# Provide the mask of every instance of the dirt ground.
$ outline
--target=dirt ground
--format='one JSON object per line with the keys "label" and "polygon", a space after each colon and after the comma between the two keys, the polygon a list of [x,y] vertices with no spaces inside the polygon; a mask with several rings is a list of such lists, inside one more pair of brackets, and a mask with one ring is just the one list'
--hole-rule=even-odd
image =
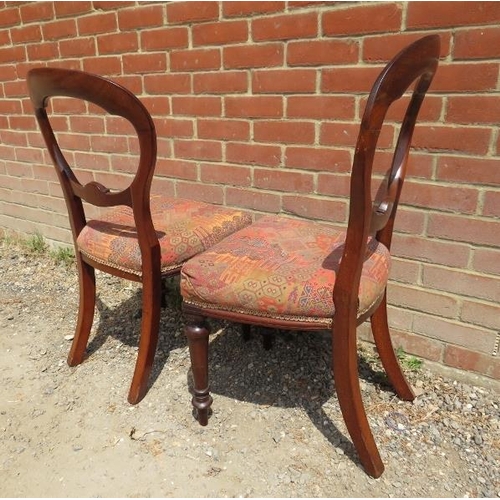
{"label": "dirt ground", "polygon": [[173,303],[163,312],[160,343],[150,391],[141,403],[133,407],[125,401],[136,357],[140,310],[140,294],[137,285],[98,274],[99,303],[87,360],[75,369],[65,364],[77,310],[78,287],[74,268],[56,264],[46,255],[33,255],[0,243],[0,449],[0,480],[2,497],[404,497],[500,496],[498,393],[439,377],[424,368],[410,375],[420,394],[415,403],[401,403],[383,383],[376,360],[368,356],[363,362],[361,385],[372,428],[387,470],[379,480],[370,479],[360,467],[342,421],[329,372],[329,340],[322,335],[304,334],[277,336],[273,350],[264,352],[258,334],[245,344],[235,328],[216,324],[211,339],[211,379],[214,401],[209,425],[202,429],[191,415],[189,384],[189,356],[182,330],[182,314]]}

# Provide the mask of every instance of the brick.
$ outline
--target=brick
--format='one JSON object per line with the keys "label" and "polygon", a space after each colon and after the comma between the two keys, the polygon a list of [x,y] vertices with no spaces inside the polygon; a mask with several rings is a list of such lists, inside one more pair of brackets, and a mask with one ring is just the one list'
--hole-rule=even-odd
{"label": "brick", "polygon": [[500,185],[500,170],[498,167],[498,160],[489,158],[479,158],[441,155],[438,159],[437,174],[436,178],[439,180],[471,184],[485,185],[492,185],[496,186]]}
{"label": "brick", "polygon": [[208,94],[227,94],[248,92],[248,77],[246,72],[240,71],[221,71],[223,72],[199,73],[193,74],[193,89],[195,94],[205,93]]}
{"label": "brick", "polygon": [[77,165],[79,170],[78,175],[80,182],[85,183],[93,180],[93,177],[88,173],[82,172],[81,168],[82,169],[93,170],[101,170],[106,171],[110,169],[110,159],[108,155],[98,154],[94,152],[90,153],[80,151],[76,151],[74,156],[75,156],[74,164]]}
{"label": "brick", "polygon": [[298,38],[311,38],[316,36],[318,31],[317,22],[318,14],[315,12],[301,14],[291,14],[253,19],[251,26],[253,41],[282,40],[286,40]]}
{"label": "brick", "polygon": [[248,122],[239,120],[223,120],[219,119],[215,120],[207,119],[201,119],[197,121],[198,137],[202,139],[216,139],[221,140],[244,141],[249,140],[250,134],[250,125]]}
{"label": "brick", "polygon": [[175,94],[186,94],[191,92],[191,75],[182,73],[179,74],[144,75],[144,90],[150,94],[168,95]]}
{"label": "brick", "polygon": [[[320,144],[334,146],[346,146],[355,147],[359,133],[360,127],[358,123],[335,122],[330,123],[322,123],[320,127]],[[393,143],[394,131],[392,127],[385,125],[381,131],[377,147],[384,148],[392,147]],[[337,110],[334,107],[330,109]]]}
{"label": "brick", "polygon": [[177,48],[184,48],[188,47],[189,41],[188,29],[185,27],[163,27],[158,29],[143,31],[140,32],[141,45],[142,49],[147,51],[156,50],[163,50]]}
{"label": "brick", "polygon": [[[418,115],[417,128],[419,122],[426,122],[424,121],[436,122],[440,122],[441,113],[444,99],[439,96],[434,96],[427,93]],[[410,96],[406,95],[392,103],[387,112],[385,120],[389,122],[395,121],[401,123],[403,119],[410,102]],[[365,109],[367,99],[363,98],[360,107],[360,120]]]}
{"label": "brick", "polygon": [[381,71],[382,67],[361,67],[326,69],[322,71],[321,80],[321,88],[322,92],[347,92],[366,93],[370,92],[372,86]]}
{"label": "brick", "polygon": [[282,43],[269,43],[263,44],[247,45],[223,47],[223,64],[225,69],[242,68],[258,68],[282,66],[284,61],[284,48]]}
{"label": "brick", "polygon": [[242,143],[237,143],[229,142],[226,146],[226,159],[228,162],[235,163],[256,165],[269,166],[278,166],[281,162],[281,148],[276,145],[265,145]]}
{"label": "brick", "polygon": [[350,175],[334,173],[319,173],[317,177],[317,185],[316,192],[318,195],[322,195],[340,197],[348,197],[350,192],[350,183],[351,177]]}
{"label": "brick", "polygon": [[462,59],[488,59],[500,57],[500,28],[496,27],[462,30],[456,31],[453,55],[455,60]]}
{"label": "brick", "polygon": [[26,24],[32,22],[42,21],[46,20],[53,19],[54,15],[54,2],[45,2],[41,2],[31,3],[20,6],[20,12],[22,21]]}
{"label": "brick", "polygon": [[500,275],[500,250],[495,249],[483,248],[474,248],[473,253],[472,268],[476,271],[491,274],[495,274]]}
{"label": "brick", "polygon": [[95,15],[78,17],[77,21],[78,25],[78,31],[80,36],[113,32],[117,30],[117,19],[115,13],[100,13]]}
{"label": "brick", "polygon": [[166,54],[162,52],[158,53],[150,53],[128,54],[123,56],[123,72],[131,74],[146,74],[150,73],[165,72],[167,68]]}
{"label": "brick", "polygon": [[214,164],[204,163],[200,165],[200,180],[204,183],[230,185],[234,186],[249,187],[252,181],[252,177],[250,168],[241,166],[222,164]]}
{"label": "brick", "polygon": [[111,10],[115,11],[119,8],[123,8],[135,6],[135,2],[131,1],[117,0],[111,0],[107,1],[103,0],[97,0],[92,2],[95,9],[104,11]]}
{"label": "brick", "polygon": [[177,140],[174,144],[174,153],[176,157],[186,159],[193,159],[213,161],[220,161],[222,158],[222,148],[221,143],[217,141],[199,140]]}
{"label": "brick", "polygon": [[223,16],[226,17],[234,17],[249,16],[255,14],[268,14],[278,12],[284,10],[285,6],[285,2],[281,1],[240,1],[236,2],[230,1],[228,2],[222,2]]}
{"label": "brick", "polygon": [[77,133],[88,133],[105,134],[104,120],[100,117],[79,116],[72,116],[69,118],[70,128],[71,131]]}
{"label": "brick", "polygon": [[[0,48],[0,64],[13,62],[24,61],[26,52],[24,47],[20,46],[18,47]],[[28,48],[28,54],[30,54],[30,49],[34,51],[33,47],[38,47],[38,45],[29,45]],[[43,45],[49,45],[48,43]]]}
{"label": "brick", "polygon": [[480,155],[486,154],[489,148],[491,133],[491,129],[483,127],[471,127],[435,126],[427,126],[420,124],[416,128],[413,137],[412,144],[414,148],[445,152],[450,151]]}
{"label": "brick", "polygon": [[349,120],[354,118],[355,108],[355,99],[350,96],[291,96],[287,98],[286,116],[290,118],[330,119],[341,120]]}
{"label": "brick", "polygon": [[0,16],[0,27],[4,27],[13,26],[19,24],[21,20],[20,12],[18,7],[8,8],[4,6],[2,9],[2,16]]}
{"label": "brick", "polygon": [[495,2],[475,2],[471,4],[465,1],[459,2],[445,2],[434,1],[425,3],[415,2],[408,3],[406,26],[407,24],[407,29],[435,27],[443,28],[477,24],[494,24],[500,22],[500,6]]}
{"label": "brick", "polygon": [[418,262],[414,262],[404,259],[397,258],[396,256],[391,256],[391,260],[390,279],[391,285],[388,287],[392,286],[392,282],[405,283],[414,286],[419,280],[421,270],[421,266]]}
{"label": "brick", "polygon": [[446,365],[464,370],[477,372],[492,377],[494,380],[500,378],[500,358],[495,358],[490,355],[476,352],[453,345],[447,345],[444,354],[443,360]]}
{"label": "brick", "polygon": [[288,121],[284,122],[276,121],[258,121],[254,123],[254,140],[257,142],[277,142],[290,144],[312,144],[314,141],[315,133],[314,124],[309,122],[292,122]]}
{"label": "brick", "polygon": [[379,5],[364,5],[360,6],[352,5],[344,9],[325,12],[322,17],[322,34],[328,36],[334,36],[360,34],[380,32],[386,33],[400,31],[402,23],[402,10],[401,5],[394,3],[387,3]]}
{"label": "brick", "polygon": [[455,93],[461,92],[484,91],[496,90],[498,67],[496,63],[485,63],[466,63],[440,64],[432,83],[431,88],[432,91]]}
{"label": "brick", "polygon": [[315,170],[329,172],[343,173],[350,172],[351,164],[350,155],[349,151],[326,148],[308,147],[287,147],[285,155],[285,165],[288,167],[309,170]]}
{"label": "brick", "polygon": [[46,23],[42,23],[42,29],[43,35],[45,40],[56,40],[64,38],[74,37],[77,35],[76,22],[72,19],[66,19],[62,20],[58,20],[53,22]]}
{"label": "brick", "polygon": [[358,44],[354,42],[339,40],[311,40],[307,41],[289,42],[287,49],[287,63],[291,66],[313,66],[355,63],[358,61],[358,53],[359,51]]}
{"label": "brick", "polygon": [[174,96],[172,99],[172,111],[174,115],[186,115],[199,117],[200,116],[220,116],[222,111],[221,98],[213,96],[201,96],[197,97],[187,96]]}
{"label": "brick", "polygon": [[177,159],[163,158],[159,157],[157,161],[155,172],[155,176],[161,176],[172,177],[176,179],[181,179],[195,181],[197,180],[198,175],[196,162],[184,161]]}
{"label": "brick", "polygon": [[173,2],[166,5],[167,17],[168,24],[185,23],[216,20],[219,16],[219,6],[218,2],[212,1],[187,1],[185,2]]}
{"label": "brick", "polygon": [[464,300],[463,303],[460,319],[465,322],[472,323],[489,329],[498,330],[500,326],[500,306],[496,304],[487,303],[475,301]]}
{"label": "brick", "polygon": [[29,193],[33,193],[48,194],[48,185],[46,181],[35,179],[25,178],[21,178],[21,190]]}
{"label": "brick", "polygon": [[208,70],[212,70],[219,69],[221,65],[221,58],[220,49],[204,49],[184,50],[172,51],[170,54],[170,63],[172,71],[185,71]]}
{"label": "brick", "polygon": [[246,21],[221,21],[213,23],[205,23],[196,25],[192,27],[193,46],[202,45],[221,45],[233,43],[244,42],[248,40],[248,25]]}
{"label": "brick", "polygon": [[427,211],[420,210],[416,210],[410,207],[400,204],[398,208],[394,230],[398,233],[409,234],[416,236],[424,235],[424,229],[426,225],[426,219]]}
{"label": "brick", "polygon": [[310,93],[315,92],[316,82],[316,71],[307,69],[292,69],[288,70],[258,70],[252,73],[252,89],[254,93]]}
{"label": "brick", "polygon": [[280,196],[276,194],[242,188],[230,187],[229,185],[226,189],[226,205],[239,207],[247,209],[256,210],[262,212],[267,212],[276,213],[280,211],[281,205],[281,201]]}
{"label": "brick", "polygon": [[314,179],[312,174],[306,173],[295,172],[283,169],[255,169],[253,175],[254,179],[253,183],[254,187],[262,189],[282,191],[296,193],[309,193],[313,191]]}
{"label": "brick", "polygon": [[80,14],[84,14],[92,11],[92,2],[88,1],[80,1],[76,2],[54,2],[55,15],[58,18],[73,16]]}
{"label": "brick", "polygon": [[[19,44],[31,42],[40,42],[42,39],[42,35],[40,25],[30,25],[17,28],[11,28],[10,32],[13,44]],[[9,32],[5,31],[6,35]]]}
{"label": "brick", "polygon": [[168,97],[163,95],[158,96],[142,96],[141,100],[151,115],[155,116],[153,117],[168,115],[171,113],[170,108],[170,102]]}
{"label": "brick", "polygon": [[283,99],[278,96],[226,96],[224,99],[225,116],[236,118],[240,117],[253,118],[279,118],[283,116]]}
{"label": "brick", "polygon": [[395,234],[393,237],[392,251],[395,256],[411,259],[415,259],[421,262],[426,262],[459,268],[463,268],[467,267],[470,251],[469,246],[463,243],[458,242],[450,243],[443,241],[410,235]]}
{"label": "brick", "polygon": [[498,123],[500,114],[500,96],[494,96],[474,95],[472,96],[450,96],[448,99],[446,118],[448,122],[453,123],[473,124],[474,123],[483,124],[487,123],[494,124]]}
{"label": "brick", "polygon": [[[43,180],[43,178],[35,177],[33,174],[33,169],[31,165],[22,163],[20,162],[24,161],[16,157],[16,161],[12,162],[8,162],[6,165],[6,171],[7,175],[14,177],[25,178],[36,178],[39,180]],[[16,148],[16,153],[19,151],[30,151],[26,148]],[[37,162],[39,163],[42,161],[38,158]],[[41,151],[38,151],[40,157],[41,155]]]}
{"label": "brick", "polygon": [[343,223],[347,221],[347,208],[345,202],[324,198],[315,198],[306,196],[290,195],[283,195],[282,203],[283,211],[292,214],[309,219],[337,222]]}
{"label": "brick", "polygon": [[108,75],[115,75],[122,74],[122,62],[120,57],[116,56],[109,56],[107,57],[101,56],[97,57],[89,58],[84,59],[83,64],[83,70],[89,72],[97,74]]}
{"label": "brick", "polygon": [[222,186],[218,186],[196,183],[190,184],[192,183],[177,182],[176,186],[177,190],[177,196],[181,197],[214,204],[222,204],[224,199],[224,192]]}
{"label": "brick", "polygon": [[487,191],[484,196],[484,203],[482,211],[482,214],[486,216],[496,217],[496,218],[500,217],[500,192],[494,191]]}
{"label": "brick", "polygon": [[27,138],[26,133],[22,132],[7,130],[3,130],[1,135],[2,139],[2,145],[16,146],[27,147]]}
{"label": "brick", "polygon": [[145,28],[161,26],[163,25],[163,17],[164,9],[163,5],[153,4],[154,5],[142,6],[137,6],[131,9],[122,10],[118,11],[118,22],[120,30],[134,30],[140,28]]}
{"label": "brick", "polygon": [[100,36],[97,39],[98,53],[103,55],[116,54],[122,54],[126,52],[136,52],[138,49],[138,43],[137,34],[134,32],[122,32],[118,33],[114,33]]}
{"label": "brick", "polygon": [[79,57],[92,56],[96,55],[96,46],[94,38],[85,38],[79,37],[69,40],[63,40],[59,42],[59,49],[61,57]]}
{"label": "brick", "polygon": [[[109,136],[92,136],[90,139],[92,151],[98,152],[113,153],[124,153],[129,151],[128,143],[125,137]],[[82,148],[81,144],[79,147],[74,149],[81,150]]]}

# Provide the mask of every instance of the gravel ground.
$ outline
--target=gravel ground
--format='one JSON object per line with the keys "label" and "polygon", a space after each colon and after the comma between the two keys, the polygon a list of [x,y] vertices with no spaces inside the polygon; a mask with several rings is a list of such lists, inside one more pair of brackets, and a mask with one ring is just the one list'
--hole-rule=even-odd
{"label": "gravel ground", "polygon": [[140,288],[135,284],[98,273],[98,309],[85,363],[70,369],[65,361],[74,327],[77,306],[78,286],[74,266],[58,264],[47,254],[33,254],[18,244],[0,242],[0,447],[0,481],[3,497],[446,497],[500,497],[500,423],[499,400],[494,381],[489,388],[471,385],[430,372],[426,366],[406,372],[419,395],[414,403],[400,402],[386,384],[384,374],[371,346],[361,345],[360,371],[363,396],[372,429],[387,470],[379,480],[370,479],[360,467],[346,432],[330,375],[330,341],[323,334],[282,332],[276,335],[273,349],[265,352],[258,333],[245,343],[235,326],[214,322],[210,356],[213,414],[206,429],[199,426],[192,417],[190,402],[189,354],[182,331],[183,321],[174,297],[162,314],[161,337],[150,391],[140,404],[133,407],[125,401],[136,357],[140,315]]}

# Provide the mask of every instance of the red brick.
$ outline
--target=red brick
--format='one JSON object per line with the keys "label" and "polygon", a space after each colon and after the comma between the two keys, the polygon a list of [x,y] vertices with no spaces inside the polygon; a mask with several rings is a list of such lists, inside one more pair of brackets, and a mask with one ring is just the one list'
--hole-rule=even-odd
{"label": "red brick", "polygon": [[117,21],[115,13],[100,13],[92,16],[82,16],[77,18],[78,27],[79,36],[103,33],[110,33],[117,30]]}
{"label": "red brick", "polygon": [[173,118],[155,118],[155,124],[158,136],[165,137],[193,137],[193,122],[190,120],[181,120]]}
{"label": "red brick", "polygon": [[265,212],[270,212],[274,213],[279,212],[281,204],[280,196],[276,194],[252,190],[243,188],[243,189],[228,186],[226,189],[226,205],[233,206]]}
{"label": "red brick", "polygon": [[158,26],[163,26],[163,17],[164,9],[163,5],[153,4],[155,5],[141,6],[137,6],[130,9],[122,10],[118,11],[118,22],[120,30],[134,30],[140,28],[146,28]]}
{"label": "red brick", "polygon": [[437,27],[441,28],[448,27],[455,27],[463,25],[484,24],[494,24],[500,22],[500,5],[495,2],[475,2],[471,3],[463,1],[443,2],[434,1],[430,2],[409,2],[408,5],[406,25],[407,29],[418,28]]}
{"label": "red brick", "polygon": [[315,170],[329,172],[343,173],[350,172],[351,164],[350,155],[348,151],[313,147],[287,147],[285,155],[285,164],[287,167],[311,170]]}
{"label": "red brick", "polygon": [[252,73],[252,89],[254,93],[311,93],[315,91],[316,83],[316,71],[307,69],[292,69],[288,70],[258,70]]}
{"label": "red brick", "polygon": [[468,63],[440,64],[435,77],[431,85],[431,90],[433,91],[454,93],[463,92],[496,90],[496,86],[498,73],[498,65],[495,63],[488,63],[476,63],[472,64]]}
{"label": "red brick", "polygon": [[[8,162],[5,167],[6,174],[13,177],[26,178],[35,178],[39,180],[46,180],[41,177],[35,177],[33,173],[33,169],[31,164],[24,164],[18,162],[23,161],[16,157],[15,159],[18,163],[15,162]],[[22,152],[28,151],[31,149],[25,148],[16,148],[16,154],[18,150]],[[41,154],[41,150],[32,150],[33,151],[37,151],[40,156]],[[34,163],[41,163],[40,158]],[[56,173],[52,169],[52,174]],[[53,177],[49,178],[53,180]]]}
{"label": "red brick", "polygon": [[140,35],[141,39],[141,48],[144,50],[163,50],[175,48],[185,48],[189,45],[188,30],[186,27],[165,27],[153,30],[141,31]]}
{"label": "red brick", "polygon": [[198,21],[207,21],[219,19],[219,3],[214,1],[187,1],[185,2],[174,2],[167,4],[167,20],[169,24],[182,23],[186,23]]}
{"label": "red brick", "polygon": [[29,193],[33,193],[48,194],[48,183],[45,181],[36,179],[22,178],[21,181],[21,190],[25,191]]}
{"label": "red brick", "polygon": [[139,74],[146,73],[144,74],[159,72],[165,72],[167,68],[166,54],[162,52],[158,53],[148,53],[128,54],[123,56],[123,72],[131,74]]}
{"label": "red brick", "polygon": [[413,286],[419,281],[421,267],[419,263],[417,262],[410,261],[406,259],[400,259],[392,255],[391,262],[390,277],[391,287],[393,282],[406,283]]}
{"label": "red brick", "polygon": [[363,6],[350,5],[344,9],[325,12],[322,17],[322,31],[324,35],[331,36],[348,35],[381,32],[392,32],[401,30],[402,18],[402,10],[401,5],[394,3],[387,3],[379,5],[361,5]]}
{"label": "red brick", "polygon": [[151,115],[155,117],[160,116],[170,115],[171,111],[169,98],[165,95],[158,96],[142,96],[141,100]]}
{"label": "red brick", "polygon": [[[356,123],[334,122],[321,123],[320,134],[320,144],[324,145],[339,146],[346,146],[355,147],[360,130],[360,126]],[[387,148],[393,145],[394,130],[392,126],[386,126],[383,127],[378,143],[378,147],[383,148]],[[331,108],[335,110],[337,108]]]}
{"label": "red brick", "polygon": [[119,8],[133,7],[136,3],[132,1],[116,0],[111,0],[107,1],[103,0],[96,0],[92,2],[94,9],[103,11],[107,10],[111,10],[115,11]]}
{"label": "red brick", "polygon": [[326,173],[319,173],[317,179],[317,187],[316,192],[318,195],[322,195],[340,197],[348,197],[350,192],[350,182],[351,178],[350,174]]}
{"label": "red brick", "polygon": [[174,144],[174,152],[176,157],[186,159],[193,159],[215,161],[220,161],[222,158],[222,150],[221,143],[216,141],[196,140],[177,140]]}
{"label": "red brick", "polygon": [[219,69],[221,65],[221,59],[220,50],[216,49],[196,49],[194,50],[186,50],[172,51],[170,54],[170,59],[171,69],[175,71],[211,70]]}
{"label": "red brick", "polygon": [[334,64],[338,64],[357,63],[359,49],[357,43],[348,41],[336,40],[311,40],[307,41],[289,42],[287,49],[287,63],[291,66],[314,66]]}
{"label": "red brick", "polygon": [[40,2],[30,3],[20,6],[20,12],[23,23],[27,23],[46,20],[53,19],[54,15],[54,2]]}
{"label": "red brick", "polygon": [[195,162],[184,161],[177,159],[160,158],[157,161],[155,172],[155,175],[160,176],[164,176],[187,180],[197,181],[197,170],[197,166]]}
{"label": "red brick", "polygon": [[177,197],[192,199],[209,203],[222,204],[224,199],[224,192],[222,186],[207,185],[209,184],[177,182],[176,186],[177,190]]}
{"label": "red brick", "polygon": [[343,120],[354,119],[355,107],[355,99],[351,96],[291,96],[287,98],[287,117],[292,118],[328,119]]}
{"label": "red brick", "polygon": [[[16,47],[0,48],[0,64],[5,63],[16,62],[25,60],[25,47],[21,46]],[[34,48],[40,46],[37,44],[28,46],[28,56],[31,52],[35,52]],[[49,45],[54,47],[54,44],[44,44],[41,46]],[[57,54],[57,50],[55,53]]]}
{"label": "red brick", "polygon": [[193,89],[195,94],[205,93],[210,94],[227,94],[247,92],[248,88],[248,77],[246,72],[240,71],[221,71],[223,72],[200,73],[193,74]]}
{"label": "red brick", "polygon": [[498,167],[498,160],[490,158],[479,158],[441,155],[438,159],[437,178],[439,180],[481,185],[492,185],[496,186],[500,185],[500,170]]}
{"label": "red brick", "polygon": [[481,302],[464,300],[463,302],[461,314],[460,318],[465,322],[471,323],[495,330],[498,329],[498,321],[500,313],[500,308],[498,304],[494,304]]}
{"label": "red brick", "polygon": [[306,173],[295,172],[284,169],[254,169],[254,179],[253,183],[254,187],[264,189],[282,191],[294,193],[309,193],[313,191],[314,179],[312,174]]}
{"label": "red brick", "polygon": [[122,73],[122,63],[121,58],[117,56],[107,57],[100,56],[98,57],[90,58],[86,58],[83,62],[83,70],[88,72],[105,75],[117,75]]}
{"label": "red brick", "polygon": [[60,18],[70,16],[74,16],[78,14],[83,14],[92,11],[92,2],[88,1],[79,1],[77,2],[54,2],[55,13],[57,18]]}
{"label": "red brick", "polygon": [[221,22],[199,24],[192,27],[193,45],[222,45],[232,43],[245,42],[248,38],[248,25],[246,21],[231,21]]}
{"label": "red brick", "polygon": [[57,40],[63,38],[75,37],[77,35],[76,22],[72,19],[66,19],[62,20],[58,20],[53,22],[45,23],[41,23],[43,35],[45,40]]}
{"label": "red brick", "polygon": [[191,75],[183,73],[181,74],[177,74],[145,75],[144,80],[144,88],[147,93],[165,95],[191,93]]}
{"label": "red brick", "polygon": [[276,96],[240,96],[234,97],[228,96],[224,98],[225,106],[225,115],[229,117],[264,118],[279,118],[283,116],[283,98]]}
{"label": "red brick", "polygon": [[222,111],[221,101],[221,97],[209,96],[192,97],[190,96],[174,96],[172,99],[172,111],[174,115],[190,115],[198,117],[199,116],[220,116]]}
{"label": "red brick", "polygon": [[257,18],[252,20],[252,37],[254,41],[279,40],[285,40],[299,38],[307,38],[316,37],[318,28],[317,25],[317,12],[300,14],[291,14],[269,17]]}
{"label": "red brick", "polygon": [[138,49],[138,43],[137,34],[134,32],[122,32],[118,33],[115,33],[104,35],[97,37],[98,52],[103,55],[114,54],[122,54],[126,52],[136,52]]}
{"label": "red brick", "polygon": [[266,14],[278,12],[284,10],[285,6],[285,2],[281,1],[229,1],[227,2],[222,2],[223,13],[224,17],[234,17],[247,16],[255,14]]}
{"label": "red brick", "polygon": [[94,38],[85,38],[79,37],[69,40],[64,40],[59,42],[59,49],[61,57],[79,57],[92,56],[96,55],[96,46]]}
{"label": "red brick", "polygon": [[19,8],[17,6],[12,8],[6,8],[5,5],[2,9],[2,16],[0,16],[0,27],[4,27],[13,26],[19,24],[21,20]]}
{"label": "red brick", "polygon": [[[20,44],[30,42],[40,42],[42,39],[42,37],[40,25],[30,25],[17,28],[11,28],[10,32],[12,39],[13,44]],[[4,33],[8,34],[7,29]]]}
{"label": "red brick", "polygon": [[420,124],[416,127],[412,142],[414,148],[421,148],[433,151],[452,151],[482,155],[488,152],[490,141],[491,129],[485,128],[438,126],[425,126]]}
{"label": "red brick", "polygon": [[104,170],[110,170],[110,159],[108,155],[107,155],[77,151],[74,156],[75,158],[75,165],[77,165],[79,170],[78,175],[79,180],[84,183],[87,182],[92,181],[93,179],[92,175],[88,173],[86,176],[82,175],[82,169],[95,170],[95,169]]}
{"label": "red brick", "polygon": [[382,67],[351,67],[349,68],[342,68],[326,69],[322,71],[321,82],[321,90],[324,92],[370,92],[372,86],[381,71]]}
{"label": "red brick", "polygon": [[9,130],[2,130],[2,144],[5,145],[18,146],[27,147],[27,137],[25,132],[21,132]]}
{"label": "red brick", "polygon": [[241,166],[221,164],[207,164],[200,164],[200,179],[202,183],[219,184],[247,187],[251,186],[252,177],[250,168]]}
{"label": "red brick", "polygon": [[242,141],[249,140],[250,132],[250,126],[248,122],[236,120],[223,120],[219,119],[215,120],[206,119],[204,120],[200,119],[197,123],[198,137],[202,139],[208,139],[231,140],[235,141],[240,140]]}
{"label": "red brick", "polygon": [[500,57],[500,28],[496,27],[493,28],[489,27],[488,28],[461,30],[456,32],[453,55],[454,59],[488,59]]}
{"label": "red brick", "polygon": [[500,110],[500,96],[476,95],[470,96],[450,96],[448,99],[446,118],[449,123],[459,123],[470,124],[477,123],[481,124],[488,123],[495,124],[499,122]]}
{"label": "red brick", "polygon": [[465,370],[472,371],[486,375],[496,379],[500,378],[500,358],[495,358],[490,355],[476,352],[453,345],[447,345],[445,351],[443,360],[446,365]]}
{"label": "red brick", "polygon": [[70,126],[70,131],[77,133],[90,133],[105,134],[104,120],[100,117],[79,116],[72,116],[69,118]]}
{"label": "red brick", "polygon": [[242,143],[228,143],[226,146],[226,160],[229,162],[234,163],[269,166],[278,166],[281,162],[281,148],[276,145],[265,145]]}
{"label": "red brick", "polygon": [[279,43],[271,43],[267,44],[263,44],[223,47],[223,62],[224,68],[246,68],[269,67],[282,66],[284,59],[284,51],[283,44]]}
{"label": "red brick", "polygon": [[[125,153],[129,151],[128,142],[125,137],[109,136],[92,136],[90,139],[92,151],[98,152],[111,153]],[[82,145],[78,142],[73,145],[73,149],[82,150]],[[81,140],[82,135],[78,138]],[[77,143],[79,147],[75,147]]]}
{"label": "red brick", "polygon": [[[431,121],[431,122],[440,121],[441,113],[443,106],[443,97],[431,95],[427,94],[418,115],[418,122]],[[400,123],[403,119],[410,102],[410,96],[404,96],[391,104],[386,115],[386,121],[395,121]],[[366,105],[367,99],[362,98],[360,107],[361,117]]]}
{"label": "red brick", "polygon": [[292,195],[283,195],[282,203],[283,211],[306,218],[324,221],[341,222],[346,222],[347,218],[347,207],[345,202],[324,198],[323,199],[304,196]]}
{"label": "red brick", "polygon": [[496,249],[482,248],[474,248],[473,255],[472,266],[474,270],[485,273],[494,274],[500,275],[500,250]]}
{"label": "red brick", "polygon": [[315,135],[314,124],[309,122],[293,122],[287,121],[283,122],[277,121],[258,121],[254,123],[254,140],[257,142],[274,142],[298,144],[313,144]]}
{"label": "red brick", "polygon": [[487,191],[484,196],[484,205],[482,210],[482,214],[486,216],[496,217],[496,218],[500,217],[500,192],[492,191]]}

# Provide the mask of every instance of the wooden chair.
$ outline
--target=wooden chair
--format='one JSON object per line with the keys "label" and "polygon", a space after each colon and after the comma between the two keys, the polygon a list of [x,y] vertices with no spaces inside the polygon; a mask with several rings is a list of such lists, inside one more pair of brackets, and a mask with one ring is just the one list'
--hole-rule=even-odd
{"label": "wooden chair", "polygon": [[[75,335],[68,358],[68,364],[73,367],[83,361],[93,321],[96,299],[95,268],[119,277],[142,283],[142,320],[138,356],[128,398],[131,404],[139,402],[145,395],[157,345],[161,306],[162,278],[178,273],[184,261],[251,222],[251,217],[243,212],[209,204],[161,196],[149,196],[156,160],[157,142],[154,124],[144,105],[129,91],[117,84],[99,76],[77,71],[52,68],[37,68],[28,72],[27,81],[37,120],[57,173],[67,206],[72,232],[79,275],[80,293],[78,320]],[[111,190],[95,181],[82,185],[63,155],[45,109],[50,98],[60,96],[70,97],[95,104],[111,115],[123,116],[133,127],[137,135],[139,149],[137,170],[129,186],[120,190]],[[100,220],[87,220],[83,201],[98,207],[111,207]]]}
{"label": "wooden chair", "polygon": [[[349,219],[346,232],[341,232],[324,223],[273,216],[266,216],[186,263],[181,271],[181,291],[187,323],[185,329],[189,344],[194,384],[193,402],[200,425],[206,425],[212,400],[209,392],[208,373],[208,344],[209,328],[204,317],[217,318],[264,327],[294,330],[331,330],[333,347],[333,375],[343,417],[362,464],[369,475],[379,478],[384,468],[367,420],[359,387],[356,330],[358,325],[369,319],[381,361],[396,392],[403,400],[412,400],[414,395],[402,372],[392,346],[388,327],[386,303],[386,289],[389,272],[391,238],[399,199],[403,183],[412,135],[420,107],[437,67],[440,48],[439,36],[427,36],[408,46],[388,64],[377,79],[369,96],[360,127],[351,176]],[[387,181],[373,202],[371,193],[373,161],[380,132],[389,106],[403,95],[413,82],[415,86],[400,131]]]}

